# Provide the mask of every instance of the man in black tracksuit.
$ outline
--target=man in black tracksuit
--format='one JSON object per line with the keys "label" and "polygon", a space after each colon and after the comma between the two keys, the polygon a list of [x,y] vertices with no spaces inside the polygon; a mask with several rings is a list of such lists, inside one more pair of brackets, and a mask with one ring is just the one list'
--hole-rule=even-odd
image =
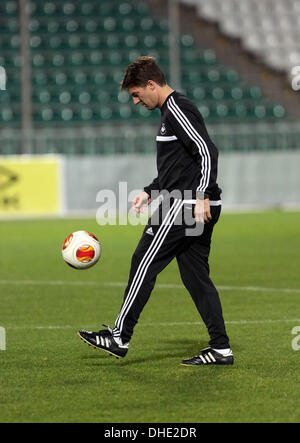
{"label": "man in black tracksuit", "polygon": [[133,208],[140,213],[160,193],[163,197],[159,207],[149,220],[141,239],[132,258],[131,269],[122,307],[116,320],[114,329],[109,328],[95,333],[80,330],[79,335],[86,342],[119,357],[125,357],[134,328],[155,284],[157,275],[176,257],[183,283],[191,295],[210,335],[209,347],[201,351],[200,355],[180,362],[184,365],[233,364],[233,357],[225,327],[220,300],[216,289],[209,276],[209,265],[208,260],[213,229],[220,216],[221,208],[221,191],[217,184],[218,151],[208,135],[202,116],[193,103],[183,95],[175,91],[166,84],[165,77],[153,58],[149,57],[140,57],[128,67],[123,80],[122,89],[128,89],[135,105],[141,104],[150,110],[161,108],[161,121],[156,139],[157,143],[157,164],[158,176],[133,200]]}

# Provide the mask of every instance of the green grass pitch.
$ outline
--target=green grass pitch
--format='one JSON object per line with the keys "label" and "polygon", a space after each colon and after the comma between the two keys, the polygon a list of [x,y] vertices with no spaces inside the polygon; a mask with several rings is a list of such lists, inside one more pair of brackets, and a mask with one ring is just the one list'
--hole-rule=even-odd
{"label": "green grass pitch", "polygon": [[[183,367],[179,365],[181,359],[196,355],[200,349],[207,346],[208,336],[189,295],[182,287],[176,261],[159,275],[156,287],[137,325],[129,352],[124,360],[118,360],[105,353],[88,347],[76,335],[78,329],[98,330],[103,323],[113,325],[120,308],[128,275],[131,256],[140,237],[142,226],[98,226],[94,220],[63,220],[0,222],[0,325],[6,329],[6,350],[0,351],[0,422],[62,422],[153,423],[250,422],[300,422],[300,376],[299,367],[300,351],[294,350],[292,329],[300,324],[300,248],[299,239],[300,213],[272,211],[252,214],[223,214],[215,230],[210,262],[212,277],[219,290],[228,331],[236,361],[234,367]],[[101,261],[93,268],[85,271],[76,271],[63,263],[60,252],[63,240],[71,231],[87,229],[100,238],[103,250]]]}

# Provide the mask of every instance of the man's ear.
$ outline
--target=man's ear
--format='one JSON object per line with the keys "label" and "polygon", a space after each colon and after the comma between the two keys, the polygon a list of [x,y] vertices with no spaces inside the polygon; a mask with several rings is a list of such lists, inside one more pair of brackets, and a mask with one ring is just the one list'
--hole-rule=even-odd
{"label": "man's ear", "polygon": [[156,86],[155,82],[151,80],[149,80],[148,83],[148,85],[152,91],[155,90]]}

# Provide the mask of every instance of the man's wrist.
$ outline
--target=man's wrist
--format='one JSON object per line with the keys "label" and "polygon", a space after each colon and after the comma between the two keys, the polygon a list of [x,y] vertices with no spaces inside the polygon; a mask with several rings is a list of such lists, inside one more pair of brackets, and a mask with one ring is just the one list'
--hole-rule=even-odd
{"label": "man's wrist", "polygon": [[203,191],[197,191],[196,194],[196,199],[198,200],[202,200],[200,201],[204,200],[209,199],[209,195],[206,193],[201,192]]}

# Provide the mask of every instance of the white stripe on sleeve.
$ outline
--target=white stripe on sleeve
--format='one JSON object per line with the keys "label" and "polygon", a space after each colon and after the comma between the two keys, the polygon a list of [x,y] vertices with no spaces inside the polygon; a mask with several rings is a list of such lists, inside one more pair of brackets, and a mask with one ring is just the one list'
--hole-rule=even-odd
{"label": "white stripe on sleeve", "polygon": [[201,178],[200,183],[197,190],[205,192],[205,191],[208,186],[210,177],[211,167],[211,163],[210,154],[207,145],[204,140],[191,123],[186,116],[175,102],[174,98],[171,96],[167,103],[168,108],[173,115],[192,141],[194,141],[198,148],[200,156],[202,159]]}

